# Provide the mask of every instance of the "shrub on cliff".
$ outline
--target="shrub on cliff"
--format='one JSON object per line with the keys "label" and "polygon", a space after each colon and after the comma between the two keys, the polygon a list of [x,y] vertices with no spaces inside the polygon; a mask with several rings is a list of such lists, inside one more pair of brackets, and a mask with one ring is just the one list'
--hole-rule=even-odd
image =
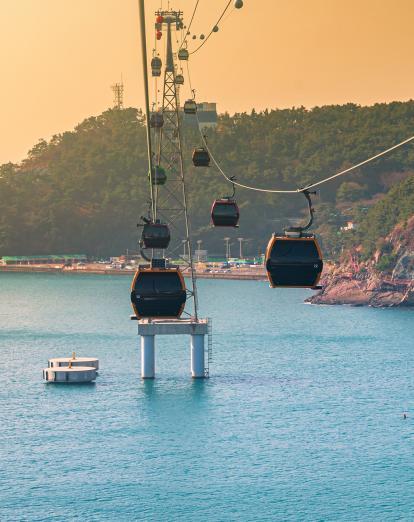
{"label": "shrub on cliff", "polygon": [[414,174],[392,188],[384,198],[372,207],[369,210],[365,218],[361,221],[356,239],[361,242],[364,248],[364,253],[368,256],[372,255],[375,250],[377,242],[380,238],[385,238],[398,223],[405,224],[410,217],[414,215]]}

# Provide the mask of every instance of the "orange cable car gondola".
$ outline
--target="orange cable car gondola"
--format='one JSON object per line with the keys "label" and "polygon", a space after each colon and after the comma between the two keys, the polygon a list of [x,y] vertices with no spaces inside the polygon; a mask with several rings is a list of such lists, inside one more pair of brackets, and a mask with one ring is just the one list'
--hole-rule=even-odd
{"label": "orange cable car gondola", "polygon": [[313,210],[309,191],[304,190],[303,193],[308,201],[310,215],[310,219],[308,223],[305,227],[293,227],[285,231],[285,235],[279,234],[273,234],[266,249],[265,264],[269,282],[272,288],[282,287],[319,289],[318,285],[323,267],[323,260],[321,250],[315,235],[303,232],[312,225],[314,209]]}
{"label": "orange cable car gondola", "polygon": [[[181,272],[178,268],[169,268],[165,267],[165,260],[160,260],[152,259],[151,266],[145,267],[139,267],[134,277],[131,288],[131,301],[135,314],[138,319],[145,318],[178,318],[183,314],[187,296],[185,284],[183,276]],[[163,267],[155,267],[158,265]],[[159,261],[164,263],[157,263]]]}

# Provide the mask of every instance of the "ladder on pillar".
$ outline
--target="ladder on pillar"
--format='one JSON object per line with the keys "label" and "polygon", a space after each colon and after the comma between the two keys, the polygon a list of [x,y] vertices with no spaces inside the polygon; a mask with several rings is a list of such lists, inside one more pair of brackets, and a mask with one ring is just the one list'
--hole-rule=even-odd
{"label": "ladder on pillar", "polygon": [[207,326],[208,330],[207,337],[207,349],[205,352],[205,365],[204,372],[205,378],[209,378],[210,363],[212,363],[213,359],[213,354],[212,333],[212,319],[208,317]]}

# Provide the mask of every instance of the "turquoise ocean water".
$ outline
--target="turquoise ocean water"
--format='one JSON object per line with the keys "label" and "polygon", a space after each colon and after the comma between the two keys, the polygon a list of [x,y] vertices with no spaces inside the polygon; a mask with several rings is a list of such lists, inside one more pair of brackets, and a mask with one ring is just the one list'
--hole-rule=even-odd
{"label": "turquoise ocean water", "polygon": [[[265,282],[199,281],[202,315],[213,317],[214,357],[210,380],[193,382],[189,376],[189,338],[157,338],[157,380],[141,383],[136,323],[129,320],[129,277],[78,275],[0,274],[0,521],[123,521],[144,520],[167,521],[357,521],[414,520],[414,472],[413,341],[414,310],[310,306],[302,303],[309,293],[301,290],[270,290]],[[98,356],[102,369],[95,385],[49,385],[42,383],[42,370],[49,357],[72,354]]]}

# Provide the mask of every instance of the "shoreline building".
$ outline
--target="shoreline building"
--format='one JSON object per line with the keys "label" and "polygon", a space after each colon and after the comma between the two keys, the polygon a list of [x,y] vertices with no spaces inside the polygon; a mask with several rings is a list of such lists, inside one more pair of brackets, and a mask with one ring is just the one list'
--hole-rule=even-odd
{"label": "shoreline building", "polygon": [[85,263],[87,260],[87,256],[83,254],[67,254],[63,255],[60,254],[56,255],[40,255],[18,256],[3,256],[0,260],[0,264],[5,265],[36,265],[59,264],[68,264]]}
{"label": "shoreline building", "polygon": [[183,114],[183,121],[185,126],[196,129],[197,127],[197,120],[199,123],[199,129],[202,130],[203,129],[216,128],[217,124],[217,104],[214,102],[202,102],[197,104],[197,118],[193,115],[185,114],[182,107],[180,110],[181,114]]}

